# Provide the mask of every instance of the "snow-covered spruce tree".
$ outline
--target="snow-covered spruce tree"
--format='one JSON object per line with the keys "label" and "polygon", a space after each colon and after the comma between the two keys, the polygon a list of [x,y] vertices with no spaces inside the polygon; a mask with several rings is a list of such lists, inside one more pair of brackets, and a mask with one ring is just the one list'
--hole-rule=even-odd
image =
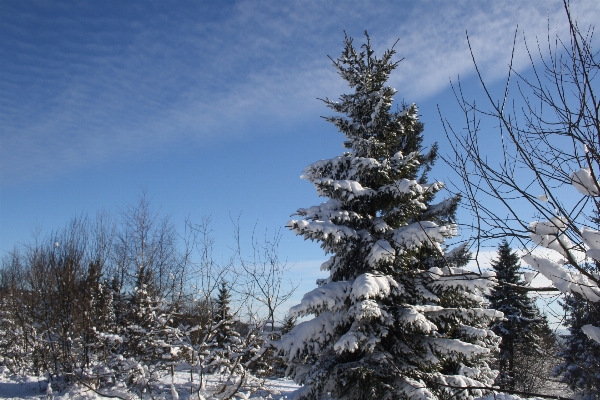
{"label": "snow-covered spruce tree", "polygon": [[569,334],[564,336],[564,342],[559,355],[564,362],[556,368],[555,373],[561,380],[569,385],[571,389],[577,392],[581,399],[598,399],[600,391],[600,344],[590,338],[583,332],[582,327],[588,324],[597,324],[600,319],[599,303],[593,304],[577,292],[567,296],[563,304],[568,316],[566,322],[569,329]]}
{"label": "snow-covered spruce tree", "polygon": [[211,373],[232,373],[237,366],[241,367],[238,359],[241,355],[240,346],[241,342],[239,333],[233,327],[235,321],[230,309],[231,299],[231,295],[230,290],[226,281],[221,281],[215,302],[214,313],[213,319],[214,323],[213,328],[214,332],[211,336],[212,341],[208,344],[210,353],[205,360],[205,371]]}
{"label": "snow-covered spruce tree", "polygon": [[316,289],[304,295],[301,303],[290,310],[291,315],[298,317],[316,315],[313,319],[300,323],[275,344],[290,364],[289,373],[303,388],[297,396],[301,399],[432,399],[450,397],[461,399],[481,394],[482,390],[464,388],[491,386],[497,374],[486,363],[491,350],[496,348],[499,338],[485,327],[501,313],[484,308],[483,294],[494,273],[482,277],[469,271],[443,263],[444,253],[441,247],[445,240],[458,234],[452,220],[459,198],[453,197],[431,205],[435,194],[444,187],[440,182],[426,184],[426,174],[435,160],[437,146],[423,154],[423,124],[418,121],[417,106],[409,105],[392,112],[394,89],[385,85],[390,74],[399,64],[392,61],[393,49],[385,52],[380,59],[375,56],[368,37],[358,52],[346,36],[343,54],[333,64],[355,93],[340,96],[340,102],[325,100],[326,106],[343,115],[327,117],[348,139],[344,144],[348,151],[332,159],[319,161],[307,167],[302,177],[314,183],[319,194],[330,199],[320,205],[297,210],[302,219],[289,221],[288,227],[306,239],[319,241],[325,252],[333,255],[321,268],[329,272],[329,278]]}
{"label": "snow-covered spruce tree", "polygon": [[513,252],[507,241],[503,240],[498,247],[498,259],[491,262],[493,268],[496,273],[498,285],[493,288],[487,297],[491,307],[503,313],[505,318],[494,322],[491,329],[502,338],[498,360],[499,375],[496,382],[502,389],[518,390],[530,392],[534,390],[529,383],[533,380],[531,374],[540,371],[533,371],[522,368],[520,361],[537,353],[541,354],[544,340],[551,336],[547,321],[540,313],[533,299],[529,297],[525,288],[526,282],[521,279],[522,274],[519,256]]}

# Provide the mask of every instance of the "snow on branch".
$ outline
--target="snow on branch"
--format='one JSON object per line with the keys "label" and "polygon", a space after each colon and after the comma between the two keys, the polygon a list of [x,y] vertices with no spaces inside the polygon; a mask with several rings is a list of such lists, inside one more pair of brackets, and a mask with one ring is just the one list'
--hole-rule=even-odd
{"label": "snow on branch", "polygon": [[352,286],[353,281],[342,281],[340,282],[331,282],[315,289],[305,294],[299,304],[290,308],[290,315],[295,316],[303,316],[322,309],[333,310],[338,305],[342,304]]}
{"label": "snow on branch", "polygon": [[439,248],[439,244],[444,242],[446,238],[449,238],[458,235],[457,226],[454,224],[439,226],[433,222],[429,221],[419,221],[396,229],[393,235],[393,238],[397,245],[409,248],[418,248],[424,245]]}
{"label": "snow on branch", "polygon": [[590,168],[583,168],[571,174],[571,184],[581,193],[585,195],[594,196],[599,196],[600,194],[599,190],[600,184],[593,178]]}
{"label": "snow on branch", "polygon": [[465,342],[457,339],[439,338],[429,338],[428,341],[434,350],[438,353],[444,355],[445,358],[457,360],[457,361],[465,357],[469,359],[479,355],[486,355],[492,351],[488,348]]}
{"label": "snow on branch", "polygon": [[381,298],[389,295],[393,289],[399,290],[400,285],[389,276],[365,273],[352,280],[328,283],[309,292],[304,295],[300,304],[290,308],[290,314],[294,316],[302,316],[310,314],[316,311],[327,310],[333,311],[344,305],[345,300],[349,298],[355,301],[364,299]]}
{"label": "snow on branch", "polygon": [[600,343],[600,328],[594,326],[590,324],[589,324],[582,326],[582,332],[586,334],[589,338],[599,343]]}
{"label": "snow on branch", "polygon": [[301,322],[279,341],[274,344],[286,354],[286,359],[290,362],[296,357],[309,351],[314,354],[318,354],[325,345],[328,340],[333,336],[342,316],[341,314],[335,314],[329,311],[325,311],[313,319],[308,321]]}
{"label": "snow on branch", "polygon": [[589,301],[594,302],[600,301],[600,289],[597,284],[584,275],[579,272],[567,269],[558,263],[547,258],[536,256],[530,253],[522,257],[525,262],[548,279],[552,281],[554,285],[562,292],[566,294],[571,293],[577,293],[581,295]]}

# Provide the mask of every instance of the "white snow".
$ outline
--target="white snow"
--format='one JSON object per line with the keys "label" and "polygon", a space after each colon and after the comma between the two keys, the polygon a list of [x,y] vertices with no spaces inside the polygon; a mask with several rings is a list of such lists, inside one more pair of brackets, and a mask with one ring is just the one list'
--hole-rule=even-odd
{"label": "white snow", "polygon": [[534,221],[530,223],[529,228],[530,231],[538,235],[558,235],[559,231],[563,231],[566,227],[566,219],[563,217],[554,217],[549,221]]}
{"label": "white snow", "polygon": [[351,287],[353,281],[344,281],[340,282],[331,282],[315,289],[305,294],[302,299],[300,304],[290,308],[290,314],[294,316],[303,316],[309,314],[322,308],[330,310],[335,309],[336,304],[340,305],[346,297],[346,294]]}
{"label": "white snow", "polygon": [[393,289],[399,290],[400,286],[391,277],[384,275],[377,275],[365,273],[353,280],[327,283],[305,294],[299,304],[290,308],[290,314],[296,316],[303,316],[326,309],[326,310],[335,311],[344,306],[345,299],[349,298],[356,301],[358,300],[388,296]]}
{"label": "white snow", "polygon": [[389,295],[393,288],[399,288],[398,284],[392,277],[385,275],[374,275],[369,273],[365,273],[357,277],[352,284],[351,293],[350,292],[351,298],[355,300],[360,299],[366,299],[378,297],[385,297]]}
{"label": "white snow", "polygon": [[393,262],[395,255],[395,251],[388,241],[384,240],[379,240],[374,243],[368,256],[367,261],[371,266],[375,266],[381,262]]}
{"label": "white snow", "polygon": [[[13,375],[4,367],[0,366],[0,399],[29,399],[52,398],[56,400],[68,400],[72,399],[91,400],[102,400],[116,397],[125,398],[139,398],[120,390],[102,390],[98,393],[81,384],[75,384],[65,389],[55,383],[50,385],[46,377],[24,376]],[[170,374],[163,376],[152,386],[154,398],[187,400],[188,399],[207,399],[214,398],[210,395],[229,377],[223,375],[204,375],[205,387],[200,389],[197,376],[194,383],[190,382],[190,374],[189,369],[176,370],[172,382]],[[257,400],[265,400],[270,399],[277,400],[292,399],[300,387],[289,379],[266,379],[264,383],[264,388],[260,390],[243,389],[235,398],[245,398]],[[147,393],[144,398],[151,398],[151,394]],[[191,387],[195,388],[192,396]],[[99,393],[103,393],[110,397],[103,396]]]}
{"label": "white snow", "polygon": [[402,308],[399,312],[398,320],[408,325],[412,325],[419,330],[427,334],[431,333],[433,331],[437,330],[437,326],[433,323],[427,319],[427,317],[418,311],[416,307],[411,307],[409,308]]}
{"label": "white snow", "polygon": [[524,400],[524,399],[516,395],[507,394],[503,393],[494,393],[496,392],[489,394],[482,397],[477,398],[474,400]]}
{"label": "white snow", "polygon": [[406,194],[408,193],[415,194],[422,193],[425,191],[423,187],[418,184],[416,180],[401,179],[389,185],[382,186],[379,191],[386,193],[392,193],[396,195]]}
{"label": "white snow", "polygon": [[404,246],[407,248],[417,248],[426,245],[426,246],[439,248],[439,244],[444,242],[446,238],[452,237],[458,234],[456,225],[455,224],[439,226],[433,222],[427,221],[421,221],[396,229],[393,234],[393,238],[397,246]]}
{"label": "white snow", "polygon": [[[343,317],[339,314],[334,314],[329,311],[325,311],[314,318],[310,320],[302,322],[297,325],[275,345],[280,349],[285,350],[288,362],[291,362],[293,358],[308,351],[314,354],[318,354],[322,345],[332,337],[338,324]],[[291,310],[289,314],[293,315]]]}
{"label": "white snow", "polygon": [[600,328],[594,326],[590,324],[588,324],[581,327],[582,331],[591,339],[597,342],[598,343],[600,343]]}
{"label": "white snow", "polygon": [[363,187],[359,182],[351,180],[337,180],[325,178],[321,178],[319,179],[314,179],[313,182],[317,186],[319,195],[320,194],[326,195],[327,193],[324,192],[322,187],[328,187],[333,190],[339,190],[344,192],[344,198],[347,200],[351,200],[357,197],[373,195],[377,192],[369,188]]}
{"label": "white snow", "polygon": [[585,195],[596,196],[600,195],[599,189],[600,185],[593,177],[589,168],[583,168],[571,174],[571,182],[574,187],[581,193]]}
{"label": "white snow", "polygon": [[459,354],[463,355],[467,357],[471,357],[474,355],[486,354],[490,353],[490,349],[482,347],[477,345],[464,342],[457,339],[433,338],[428,340],[435,348],[438,352],[452,357],[452,353]]}
{"label": "white snow", "polygon": [[581,230],[581,235],[584,242],[590,249],[595,250],[600,250],[600,231],[595,230],[584,226]]}
{"label": "white snow", "polygon": [[600,288],[591,280],[580,272],[568,269],[556,262],[544,257],[535,256],[531,253],[521,257],[526,263],[539,272],[552,282],[554,286],[564,293],[576,292],[582,295],[590,301],[595,302],[600,301]]}
{"label": "white snow", "polygon": [[481,274],[462,268],[446,267],[442,268],[434,267],[427,270],[433,281],[428,285],[432,287],[445,289],[452,288],[461,288],[466,290],[465,296],[475,301],[482,303],[484,299],[483,295],[488,292],[489,288],[496,284],[495,273],[492,271],[486,271]]}
{"label": "white snow", "polygon": [[344,238],[358,237],[355,231],[347,226],[335,224],[329,221],[322,221],[292,220],[288,222],[287,226],[294,230],[297,234],[301,234],[308,238],[312,238],[314,234],[320,234],[324,239],[333,238],[335,242],[337,242]]}
{"label": "white snow", "polygon": [[525,282],[530,283],[531,283],[538,274],[538,272],[524,272],[523,275]]}

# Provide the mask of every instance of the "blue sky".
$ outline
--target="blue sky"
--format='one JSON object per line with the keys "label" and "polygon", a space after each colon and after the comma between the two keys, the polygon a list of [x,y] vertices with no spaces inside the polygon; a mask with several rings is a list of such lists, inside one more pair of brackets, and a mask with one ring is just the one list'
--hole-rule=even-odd
{"label": "blue sky", "polygon": [[[437,111],[438,104],[445,117],[462,124],[448,81],[461,76],[468,95],[479,96],[465,35],[467,29],[484,78],[501,91],[501,80],[506,74],[515,29],[530,38],[547,36],[547,26],[560,33],[566,28],[561,1],[218,1],[111,1],[63,2],[2,0],[0,4],[0,249],[3,253],[29,238],[36,225],[47,231],[62,226],[73,216],[105,209],[116,212],[134,202],[145,188],[154,205],[179,223],[188,215],[194,222],[211,215],[217,243],[223,251],[232,244],[230,215],[241,215],[242,231],[281,229],[296,209],[321,203],[310,184],[299,179],[302,169],[313,161],[341,154],[343,136],[320,117],[330,113],[317,98],[335,98],[348,91],[326,56],[337,57],[342,51],[344,30],[360,44],[366,29],[380,53],[399,39],[396,56],[404,58],[389,83],[398,90],[397,101],[417,102],[424,122],[426,143],[440,142],[444,154],[446,141]],[[283,230],[280,252],[312,286],[323,256],[318,244],[306,242]],[[595,0],[574,0],[570,4],[580,23],[586,26],[600,20],[600,7]],[[454,173],[439,162],[431,178],[444,181],[452,179]],[[521,45],[516,52],[516,68],[524,71],[529,61]]]}

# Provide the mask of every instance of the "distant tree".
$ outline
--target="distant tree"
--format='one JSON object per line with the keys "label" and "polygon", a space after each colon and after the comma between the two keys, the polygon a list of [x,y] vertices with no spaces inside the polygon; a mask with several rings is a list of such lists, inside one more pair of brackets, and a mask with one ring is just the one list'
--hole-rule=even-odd
{"label": "distant tree", "polygon": [[499,313],[485,308],[482,291],[489,283],[489,278],[444,262],[443,242],[457,233],[453,215],[460,197],[453,197],[436,204],[432,203],[435,194],[445,186],[439,182],[427,183],[427,174],[436,158],[437,145],[428,152],[423,151],[423,124],[419,122],[416,105],[406,105],[395,111],[391,110],[396,90],[385,84],[398,62],[392,61],[394,49],[386,51],[380,59],[376,57],[368,36],[360,51],[355,49],[351,39],[346,36],[343,54],[333,62],[339,74],[355,92],[342,96],[339,102],[326,99],[325,104],[339,115],[326,118],[348,137],[344,144],[348,151],[335,158],[319,161],[307,167],[302,177],[314,183],[319,195],[330,198],[319,206],[299,209],[296,213],[302,218],[289,221],[288,227],[303,238],[320,242],[323,250],[333,255],[321,268],[329,272],[329,278],[312,291],[304,295],[301,304],[292,308],[290,314],[295,317],[314,315],[313,319],[301,322],[275,344],[283,353],[295,381],[304,385],[298,397],[304,399],[342,398],[346,399],[459,398],[483,394],[481,388],[491,386],[496,375],[487,364],[491,350],[496,348],[499,338],[485,329]]}
{"label": "distant tree", "polygon": [[[290,295],[281,285],[285,266],[278,261],[275,241],[255,249],[255,258],[234,274],[234,260],[243,258],[239,252],[225,265],[216,264],[212,255],[212,240],[207,229],[208,218],[198,227],[187,221],[185,235],[178,235],[169,219],[152,211],[147,200],[143,196],[139,204],[126,210],[118,221],[101,212],[95,221],[85,217],[74,218],[64,228],[44,237],[36,236],[31,243],[19,246],[2,258],[0,266],[0,365],[15,373],[32,374],[49,377],[55,390],[75,382],[106,396],[128,398],[133,393],[142,396],[161,397],[164,387],[158,382],[184,362],[190,366],[190,388],[201,396],[226,399],[245,391],[262,389],[261,381],[252,376],[251,368],[264,354],[265,337],[263,330],[268,321],[271,327],[276,308]],[[203,372],[227,374],[219,386],[208,388],[204,386]],[[241,304],[247,306],[250,319],[240,322]],[[254,301],[262,304],[262,316],[249,305]],[[191,265],[192,249],[199,250],[199,261]],[[237,277],[235,293],[226,277]],[[171,395],[177,394],[173,385]]]}
{"label": "distant tree", "polygon": [[281,330],[280,330],[282,335],[286,334],[289,332],[296,326],[297,322],[297,318],[288,314],[284,319],[282,323]]}
{"label": "distant tree", "polygon": [[499,284],[493,288],[488,296],[490,307],[504,313],[504,319],[495,321],[492,325],[492,330],[501,337],[499,360],[498,367],[500,373],[496,381],[501,389],[507,389],[531,392],[540,388],[530,387],[534,377],[530,375],[539,371],[522,368],[526,358],[536,354],[542,354],[545,345],[552,345],[546,342],[551,339],[552,335],[546,319],[542,316],[533,299],[529,297],[526,288],[526,282],[521,279],[522,274],[519,256],[511,248],[507,241],[503,240],[498,248],[498,259],[491,262]]}
{"label": "distant tree", "polygon": [[225,280],[222,280],[220,284],[215,303],[214,319],[215,323],[218,327],[215,334],[215,340],[218,346],[221,347],[226,343],[233,334],[233,325],[234,321],[231,312],[231,293]]}
{"label": "distant tree", "polygon": [[573,294],[565,298],[563,305],[567,314],[566,325],[569,330],[569,334],[563,337],[564,341],[562,348],[558,355],[564,361],[555,369],[555,374],[573,390],[579,393],[583,399],[593,400],[599,398],[600,388],[600,344],[590,338],[582,331],[582,327],[589,324],[597,324],[600,320],[600,312],[597,306],[591,304],[579,294]]}
{"label": "distant tree", "polygon": [[0,272],[0,364],[7,368],[14,374],[25,374],[29,372],[39,372],[38,365],[34,360],[34,355],[40,354],[37,349],[42,343],[34,322],[31,318],[28,298],[30,294],[26,289],[25,278],[25,270],[20,252],[16,248],[13,252],[3,257]]}

